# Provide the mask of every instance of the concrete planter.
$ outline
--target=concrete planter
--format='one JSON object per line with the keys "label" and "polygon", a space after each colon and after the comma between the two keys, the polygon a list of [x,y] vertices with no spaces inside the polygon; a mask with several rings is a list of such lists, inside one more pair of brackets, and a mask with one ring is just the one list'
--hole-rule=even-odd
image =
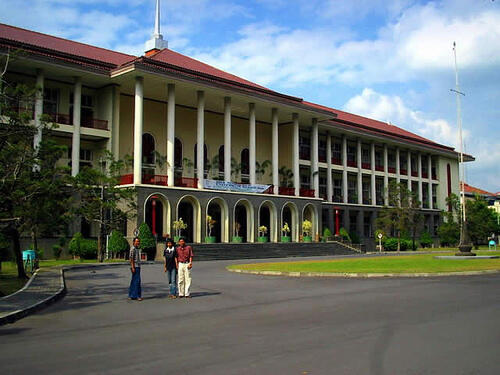
{"label": "concrete planter", "polygon": [[240,236],[233,236],[232,238],[232,242],[237,243],[241,243],[243,242],[243,238]]}
{"label": "concrete planter", "polygon": [[258,237],[258,242],[263,243],[264,243],[268,242],[268,238],[266,237]]}
{"label": "concrete planter", "polygon": [[291,237],[289,236],[281,236],[281,242],[282,242],[286,243],[291,242]]}
{"label": "concrete planter", "polygon": [[206,237],[205,238],[205,242],[208,243],[216,243],[216,237],[214,236],[208,236]]}
{"label": "concrete planter", "polygon": [[303,238],[303,242],[312,242],[312,236],[304,236]]}

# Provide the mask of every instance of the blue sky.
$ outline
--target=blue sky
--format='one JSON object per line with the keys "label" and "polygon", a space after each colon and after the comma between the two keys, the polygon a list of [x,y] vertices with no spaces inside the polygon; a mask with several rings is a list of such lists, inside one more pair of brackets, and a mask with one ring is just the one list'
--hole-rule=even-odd
{"label": "blue sky", "polygon": [[[476,156],[476,161],[467,165],[467,181],[472,185],[494,192],[500,191],[500,37],[500,1],[474,0],[411,1],[407,0],[261,0],[250,1],[207,0],[162,0],[162,32],[169,43],[170,48],[276,90],[329,106],[392,123],[443,144],[457,146],[456,106],[455,98],[449,89],[454,87],[454,74],[452,44],[456,40],[461,90],[466,93],[462,105],[466,152]],[[0,22],[138,55],[143,54],[144,42],[150,38],[153,27],[155,0],[1,0],[0,5]]]}

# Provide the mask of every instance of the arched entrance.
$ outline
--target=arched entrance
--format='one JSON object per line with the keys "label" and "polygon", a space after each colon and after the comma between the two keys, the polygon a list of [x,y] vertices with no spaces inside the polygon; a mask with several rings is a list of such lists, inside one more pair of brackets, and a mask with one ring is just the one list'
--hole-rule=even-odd
{"label": "arched entrance", "polygon": [[315,206],[311,204],[307,204],[303,209],[302,217],[302,221],[307,220],[311,221],[312,225],[312,228],[311,235],[314,241],[316,237],[316,234],[318,234],[318,215]]}
{"label": "arched entrance", "polygon": [[249,201],[245,199],[242,199],[237,202],[234,208],[234,228],[236,228],[236,223],[240,224],[240,228],[238,233],[236,233],[236,229],[234,229],[234,236],[238,235],[242,237],[244,242],[254,242],[254,234],[253,207]]}
{"label": "arched entrance", "polygon": [[170,226],[170,205],[168,199],[161,194],[153,194],[148,197],[145,202],[144,213],[144,221],[147,223],[153,234],[158,240],[170,234],[169,230]]}
{"label": "arched entrance", "polygon": [[[187,224],[187,228],[180,233],[186,238],[186,242],[190,243],[197,242],[197,243],[201,242],[201,210],[199,201],[194,197],[189,195],[183,197],[178,201],[177,208],[176,220],[183,219],[183,222]],[[172,228],[173,235],[175,235],[175,230]]]}
{"label": "arched entrance", "polygon": [[[210,200],[207,206],[207,216],[210,215],[215,222],[213,229],[212,227],[211,235],[216,237],[216,242],[229,242],[229,230],[228,228],[229,224],[227,203],[221,198],[217,197]],[[208,236],[208,226],[205,222],[206,228],[206,236]]]}
{"label": "arched entrance", "polygon": [[270,242],[277,242],[277,217],[276,208],[271,201],[265,201],[260,205],[259,210],[259,218],[258,227],[265,225],[268,229],[267,236]]}
{"label": "arched entrance", "polygon": [[290,229],[289,237],[290,236],[292,241],[297,242],[299,241],[300,228],[299,227],[299,219],[298,210],[295,204],[291,202],[288,202],[282,207],[281,224],[280,232],[283,225],[287,222]]}

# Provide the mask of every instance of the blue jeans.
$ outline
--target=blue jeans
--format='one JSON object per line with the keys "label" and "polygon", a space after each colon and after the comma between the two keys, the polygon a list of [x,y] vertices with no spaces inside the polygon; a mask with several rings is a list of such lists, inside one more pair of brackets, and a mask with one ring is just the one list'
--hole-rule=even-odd
{"label": "blue jeans", "polygon": [[129,298],[133,299],[142,298],[141,281],[140,272],[141,268],[140,267],[136,267],[135,269],[135,273],[132,273],[132,277],[129,289],[129,295],[128,293]]}
{"label": "blue jeans", "polygon": [[178,269],[174,268],[171,270],[167,270],[167,276],[170,287],[170,295],[177,295],[177,270]]}

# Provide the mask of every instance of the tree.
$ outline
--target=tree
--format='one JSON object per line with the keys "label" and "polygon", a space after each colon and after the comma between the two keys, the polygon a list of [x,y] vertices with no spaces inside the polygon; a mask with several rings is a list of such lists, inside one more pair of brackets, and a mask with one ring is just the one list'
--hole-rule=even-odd
{"label": "tree", "polygon": [[149,259],[154,258],[154,254],[153,254],[156,250],[156,241],[147,223],[144,222],[139,225],[138,231],[138,237],[140,241],[140,248],[144,250],[147,254]]}
{"label": "tree", "polygon": [[452,193],[449,197],[446,198],[447,204],[451,209],[450,211],[442,212],[443,220],[442,224],[438,227],[437,231],[440,241],[441,246],[454,246],[458,244],[460,239],[460,224],[456,221],[461,219],[461,215],[460,202],[459,198],[456,194]]}
{"label": "tree", "polygon": [[283,166],[279,168],[278,172],[281,178],[281,186],[284,187],[292,187],[293,185],[293,177],[294,175],[292,170],[284,166]]}
{"label": "tree", "polygon": [[478,195],[476,195],[473,200],[466,201],[466,207],[467,229],[471,240],[476,249],[477,249],[479,245],[487,243],[488,238],[491,234],[495,234],[499,233],[500,228],[499,228],[493,211],[487,207],[487,203],[483,198]]}
{"label": "tree", "polygon": [[104,156],[101,160],[101,170],[93,168],[83,168],[75,178],[74,185],[79,196],[74,213],[84,218],[90,223],[95,222],[98,226],[98,259],[101,263],[104,259],[103,248],[106,236],[114,229],[118,229],[129,219],[133,218],[136,214],[136,192],[135,188],[126,188],[119,186],[119,182],[122,172],[127,166],[123,160],[115,160],[113,156],[110,152],[106,152]]}
{"label": "tree", "polygon": [[114,255],[126,252],[129,248],[129,244],[123,235],[119,230],[112,230],[111,233],[109,240],[108,247],[109,251]]}
{"label": "tree", "polygon": [[256,163],[256,168],[255,172],[258,180],[266,173],[266,171],[272,164],[270,160],[265,160],[261,163],[260,164],[257,160]]}
{"label": "tree", "polygon": [[51,138],[51,133],[55,125],[48,123],[47,118],[42,115],[41,122],[42,139],[37,147],[33,147],[34,136],[38,131],[31,123],[34,96],[40,93],[39,89],[19,84],[15,86],[10,86],[2,80],[0,95],[0,113],[6,116],[2,119],[8,120],[0,126],[0,221],[4,235],[12,241],[14,254],[19,278],[26,278],[23,266],[20,244],[20,237],[23,232],[30,231],[36,245],[39,234],[43,232],[56,232],[62,228],[62,223],[69,217],[66,213],[71,194],[66,187],[71,180],[65,173],[64,168],[57,167],[57,162],[64,152],[65,148],[57,145]]}
{"label": "tree", "polygon": [[242,164],[237,162],[238,161],[234,158],[231,158],[231,175],[234,175],[234,179],[237,180],[242,170]]}
{"label": "tree", "polygon": [[416,236],[422,222],[423,217],[420,211],[420,203],[415,193],[411,192],[403,184],[391,181],[387,189],[388,200],[389,205],[384,207],[380,212],[376,221],[377,229],[381,229],[388,233],[396,233],[398,243],[397,250],[401,251],[401,237],[404,232],[411,233],[413,246],[415,249]]}

